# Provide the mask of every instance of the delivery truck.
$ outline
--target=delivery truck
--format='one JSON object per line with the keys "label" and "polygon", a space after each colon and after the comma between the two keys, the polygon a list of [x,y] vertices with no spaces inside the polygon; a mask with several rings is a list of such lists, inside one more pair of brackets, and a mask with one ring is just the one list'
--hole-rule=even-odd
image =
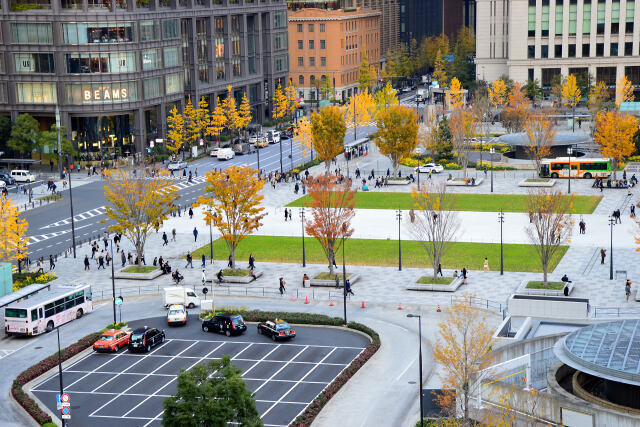
{"label": "delivery truck", "polygon": [[167,308],[171,305],[176,304],[180,304],[186,306],[184,307],[193,308],[200,305],[200,299],[197,295],[194,290],[189,288],[183,287],[169,287],[164,289],[164,307]]}
{"label": "delivery truck", "polygon": [[424,89],[418,89],[416,95],[416,102],[418,103],[422,102],[422,103],[426,102],[426,90]]}

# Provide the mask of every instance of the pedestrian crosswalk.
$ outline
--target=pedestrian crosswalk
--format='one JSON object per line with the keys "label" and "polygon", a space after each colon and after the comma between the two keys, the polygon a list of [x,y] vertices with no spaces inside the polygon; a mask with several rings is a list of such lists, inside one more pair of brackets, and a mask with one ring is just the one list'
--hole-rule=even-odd
{"label": "pedestrian crosswalk", "polygon": [[[97,208],[89,210],[90,211],[83,212],[74,216],[74,222],[79,222],[96,216],[103,215],[105,211],[105,205]],[[39,229],[46,229],[59,227],[65,225],[71,224],[71,217],[70,217],[63,220],[52,223],[42,227]]]}
{"label": "pedestrian crosswalk", "polygon": [[203,176],[200,177],[192,178],[192,181],[190,182],[187,180],[182,180],[174,183],[173,185],[169,186],[165,189],[161,190],[161,191],[165,192],[168,190],[178,191],[184,189],[203,183],[207,179]]}
{"label": "pedestrian crosswalk", "polygon": [[27,246],[46,240],[62,235],[72,232],[69,228],[64,230],[32,236],[29,236],[28,239]]}

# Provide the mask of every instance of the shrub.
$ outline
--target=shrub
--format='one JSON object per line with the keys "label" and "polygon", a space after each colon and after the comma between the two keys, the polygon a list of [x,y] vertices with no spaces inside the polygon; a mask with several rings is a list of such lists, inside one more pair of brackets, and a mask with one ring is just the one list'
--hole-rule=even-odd
{"label": "shrub", "polygon": [[444,165],[444,168],[448,170],[460,170],[461,168],[461,166],[459,164],[455,163],[448,163]]}
{"label": "shrub", "polygon": [[406,166],[414,168],[419,166],[423,164],[433,162],[433,160],[431,157],[421,154],[412,154],[410,157],[400,160],[399,164]]}
{"label": "shrub", "polygon": [[47,283],[57,278],[55,275],[50,273],[24,272],[26,273],[13,273],[13,290],[14,292],[24,287],[35,283],[42,284]]}
{"label": "shrub", "polygon": [[636,155],[629,157],[628,160],[630,162],[640,162],[640,155]]}
{"label": "shrub", "polygon": [[475,164],[475,169],[480,170],[489,170],[500,171],[511,170],[515,170],[515,168],[509,167],[508,166],[496,165],[494,163],[493,167],[490,162],[479,162]]}

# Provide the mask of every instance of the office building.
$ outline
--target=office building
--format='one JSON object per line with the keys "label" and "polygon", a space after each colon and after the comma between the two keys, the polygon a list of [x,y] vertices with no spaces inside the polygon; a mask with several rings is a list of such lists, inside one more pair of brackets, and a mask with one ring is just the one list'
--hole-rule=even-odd
{"label": "office building", "polygon": [[62,125],[66,127],[68,139],[72,140],[81,153],[117,153],[122,155],[144,151],[151,141],[166,136],[166,116],[175,104],[182,110],[188,95],[195,102],[204,96],[213,109],[219,96],[227,96],[227,86],[233,85],[233,96],[239,99],[246,92],[258,123],[270,115],[270,103],[276,82],[288,76],[287,6],[285,0],[0,0],[1,11],[0,78],[0,111],[14,119],[21,113],[29,113],[40,121],[42,129],[55,123],[55,109],[59,107]]}
{"label": "office building", "polygon": [[399,0],[400,41],[408,45],[414,37],[419,43],[424,37],[437,36],[443,33],[452,39],[456,37],[461,27],[465,26],[475,30],[475,0]]}
{"label": "office building", "polygon": [[381,12],[380,37],[380,50],[383,60],[387,52],[398,47],[400,38],[399,21],[399,0],[341,0],[341,5],[346,10],[357,8],[376,10]]}

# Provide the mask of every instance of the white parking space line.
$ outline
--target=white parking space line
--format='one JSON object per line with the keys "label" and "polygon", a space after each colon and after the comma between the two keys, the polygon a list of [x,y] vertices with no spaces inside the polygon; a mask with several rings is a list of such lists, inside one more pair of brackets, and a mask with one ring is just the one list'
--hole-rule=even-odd
{"label": "white parking space line", "polygon": [[[325,345],[309,344],[309,345],[290,343],[280,343],[276,344],[267,342],[259,344],[266,345],[291,346],[316,348],[330,348],[334,349],[336,348],[345,349],[362,350],[362,347],[340,346]],[[238,344],[254,344],[254,342],[233,341],[233,343]],[[171,341],[186,341],[190,342],[194,340],[190,339],[183,339],[175,338]],[[203,342],[221,342],[214,340],[197,340]]]}
{"label": "white parking space line", "polygon": [[[274,373],[261,385],[253,392],[256,393],[285,368],[289,365],[290,361],[286,363],[279,369]],[[309,346],[306,346],[301,350],[293,357],[290,359],[292,360],[296,358],[305,351],[308,347]],[[264,414],[260,416],[263,418]],[[290,388],[289,391],[291,390]]]}

